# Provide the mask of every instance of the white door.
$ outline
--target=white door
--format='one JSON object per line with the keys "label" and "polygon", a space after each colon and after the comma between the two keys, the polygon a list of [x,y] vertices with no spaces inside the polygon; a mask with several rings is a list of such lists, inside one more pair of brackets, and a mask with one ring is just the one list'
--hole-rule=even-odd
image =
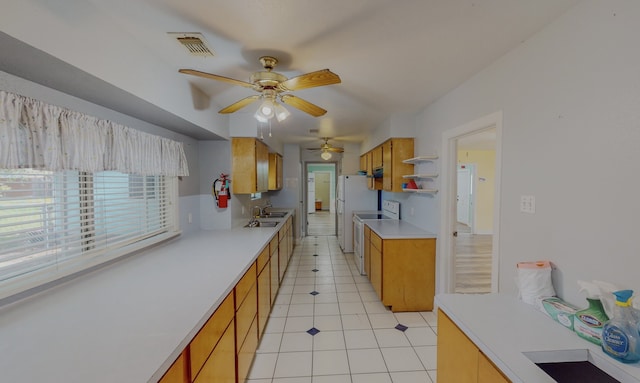
{"label": "white door", "polygon": [[470,168],[469,170],[465,165],[458,167],[457,174],[457,221],[465,225],[470,226],[471,190],[472,192],[471,175]]}
{"label": "white door", "polygon": [[314,213],[315,211],[315,174],[311,172],[312,173],[307,173],[307,179],[308,183],[307,188],[308,193],[307,198],[307,212],[310,213]]}

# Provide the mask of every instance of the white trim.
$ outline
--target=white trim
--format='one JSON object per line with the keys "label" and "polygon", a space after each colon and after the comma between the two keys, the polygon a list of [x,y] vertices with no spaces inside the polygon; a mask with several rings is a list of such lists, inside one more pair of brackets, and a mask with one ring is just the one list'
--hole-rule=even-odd
{"label": "white trim", "polygon": [[493,224],[493,238],[492,245],[493,249],[492,264],[492,292],[497,292],[499,288],[499,250],[501,171],[501,143],[503,115],[501,110],[470,122],[443,132],[442,137],[441,185],[440,228],[438,247],[439,260],[437,267],[439,277],[436,289],[438,293],[452,293],[455,287],[454,264],[454,259],[451,254],[453,237],[452,233],[454,214],[452,200],[454,200],[456,176],[456,140],[465,135],[490,128],[495,128],[496,134],[496,147]]}

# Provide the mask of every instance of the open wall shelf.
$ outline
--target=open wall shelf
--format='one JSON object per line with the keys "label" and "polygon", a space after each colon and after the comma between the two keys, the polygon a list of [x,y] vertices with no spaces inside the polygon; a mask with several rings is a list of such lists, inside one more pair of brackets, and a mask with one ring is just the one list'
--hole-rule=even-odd
{"label": "open wall shelf", "polygon": [[405,188],[404,190],[403,188],[403,192],[409,192],[421,194],[434,194],[438,192],[438,189],[424,188],[426,189],[409,189]]}
{"label": "open wall shelf", "polygon": [[414,164],[422,162],[433,161],[439,158],[438,157],[437,155],[427,155],[425,156],[419,156],[404,160],[401,162],[409,164]]}

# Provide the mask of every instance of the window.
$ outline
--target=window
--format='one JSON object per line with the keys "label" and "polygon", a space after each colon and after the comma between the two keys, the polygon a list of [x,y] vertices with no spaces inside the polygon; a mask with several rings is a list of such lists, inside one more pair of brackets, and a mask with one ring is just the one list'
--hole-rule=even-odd
{"label": "window", "polygon": [[8,170],[0,168],[0,287],[25,277],[37,280],[34,284],[43,283],[114,258],[133,245],[150,238],[160,240],[166,238],[163,234],[175,232],[173,210],[177,177],[131,175],[113,171],[90,173],[71,171],[54,172],[29,169]]}

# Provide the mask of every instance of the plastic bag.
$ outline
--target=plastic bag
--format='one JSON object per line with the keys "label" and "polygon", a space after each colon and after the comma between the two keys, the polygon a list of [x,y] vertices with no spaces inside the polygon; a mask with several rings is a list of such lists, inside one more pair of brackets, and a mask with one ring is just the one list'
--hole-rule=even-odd
{"label": "plastic bag", "polygon": [[551,276],[552,267],[549,261],[537,261],[535,262],[521,262],[517,264],[517,283],[519,291],[519,297],[523,302],[534,305],[539,298],[556,296],[555,290],[552,283]]}

